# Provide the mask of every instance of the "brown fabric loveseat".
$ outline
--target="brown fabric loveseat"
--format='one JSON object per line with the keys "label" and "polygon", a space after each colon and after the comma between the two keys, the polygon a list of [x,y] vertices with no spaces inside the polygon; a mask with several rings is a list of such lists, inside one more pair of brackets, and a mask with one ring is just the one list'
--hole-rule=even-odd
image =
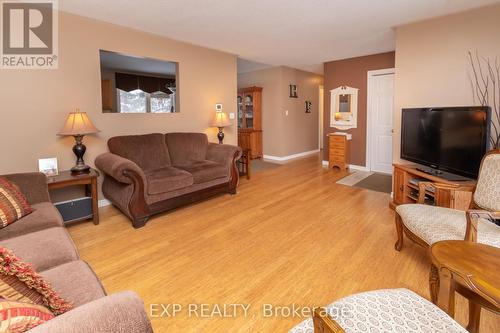
{"label": "brown fabric loveseat", "polygon": [[64,225],[60,214],[51,202],[49,197],[46,176],[41,173],[24,173],[3,176],[19,187],[33,209],[32,213],[0,230],[0,246],[12,250],[16,256],[31,264],[36,271],[43,276],[62,297],[74,305],[73,309],[29,331],[35,333],[113,333],[117,332],[128,333],[148,333],[153,332],[142,301],[134,292],[122,292],[107,296],[101,283],[88,264],[80,259],[76,248]]}
{"label": "brown fabric loveseat", "polygon": [[228,193],[235,194],[239,178],[236,162],[241,156],[241,148],[230,145],[209,143],[206,135],[202,133],[172,133],[164,134],[155,133],[143,135],[117,136],[108,140],[109,153],[102,154],[96,158],[95,165],[106,175],[101,189],[105,197],[131,219],[135,228],[143,227],[150,216],[183,205],[195,202],[219,193]]}

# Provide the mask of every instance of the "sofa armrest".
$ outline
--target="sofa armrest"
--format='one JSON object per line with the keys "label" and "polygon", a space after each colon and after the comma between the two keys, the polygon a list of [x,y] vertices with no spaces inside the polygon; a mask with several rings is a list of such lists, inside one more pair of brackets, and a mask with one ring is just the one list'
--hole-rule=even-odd
{"label": "sofa armrest", "polygon": [[465,240],[473,242],[477,242],[478,220],[481,218],[494,224],[497,224],[496,220],[500,220],[500,212],[496,211],[477,210],[471,209],[466,212],[466,219],[467,223],[466,228]]}
{"label": "sofa armrest", "polygon": [[118,155],[110,153],[103,153],[96,158],[95,163],[96,167],[102,171],[107,175],[122,183],[130,184],[134,183],[132,177],[136,177],[142,180],[145,184],[145,176],[143,170],[134,162],[128,159],[122,157]]}
{"label": "sofa armrest", "polygon": [[209,143],[207,151],[207,159],[215,162],[229,166],[240,158],[242,153],[242,149],[240,147],[226,144],[221,144]]}
{"label": "sofa armrest", "polygon": [[38,172],[34,172],[30,173],[20,173],[14,174],[4,175],[4,177],[19,187],[20,190],[27,199],[30,204],[34,204],[44,202],[50,202],[50,198],[48,190],[47,179],[46,175],[42,173]]}
{"label": "sofa armrest", "polygon": [[90,332],[95,333],[148,333],[153,332],[151,324],[145,311],[143,302],[134,292],[126,291],[107,296],[96,300],[78,307],[55,318],[29,331],[31,333],[86,333]]}
{"label": "sofa armrest", "polygon": [[229,176],[229,193],[236,194],[236,189],[238,185],[239,181],[239,173],[238,169],[236,165],[237,160],[241,157],[242,153],[242,149],[237,146],[222,144],[209,143],[207,151],[206,159],[225,165],[227,168]]}

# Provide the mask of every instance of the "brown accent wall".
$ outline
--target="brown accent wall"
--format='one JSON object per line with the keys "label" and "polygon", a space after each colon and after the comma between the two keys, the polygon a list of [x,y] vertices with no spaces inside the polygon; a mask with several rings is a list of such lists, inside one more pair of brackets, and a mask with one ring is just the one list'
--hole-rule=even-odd
{"label": "brown accent wall", "polygon": [[[144,32],[66,13],[59,12],[59,68],[55,70],[0,70],[0,123],[2,128],[0,132],[0,173],[20,172],[37,170],[39,158],[58,157],[60,169],[68,169],[74,165],[75,157],[71,149],[74,144],[73,137],[60,137],[56,134],[61,128],[68,112],[74,111],[77,107],[86,112],[101,132],[84,138],[87,149],[84,160],[91,166],[97,155],[107,150],[106,142],[111,136],[157,132],[188,131],[208,133],[210,141],[217,142],[216,136],[217,130],[210,127],[217,102],[223,103],[225,111],[234,110],[237,92],[237,71],[235,55],[181,42]],[[178,90],[180,102],[178,114],[102,114],[99,49],[163,60],[179,62]],[[236,144],[236,119],[232,126],[225,129],[225,143]]]}
{"label": "brown accent wall", "polygon": [[366,132],[367,110],[367,72],[371,70],[394,68],[395,62],[395,52],[390,52],[386,53],[378,54],[327,62],[324,65],[324,142],[323,159],[328,161],[328,142],[326,135],[340,130],[330,127],[330,90],[334,89],[342,85],[358,88],[358,107],[357,128],[344,131],[352,134],[350,164],[362,166],[366,166]]}

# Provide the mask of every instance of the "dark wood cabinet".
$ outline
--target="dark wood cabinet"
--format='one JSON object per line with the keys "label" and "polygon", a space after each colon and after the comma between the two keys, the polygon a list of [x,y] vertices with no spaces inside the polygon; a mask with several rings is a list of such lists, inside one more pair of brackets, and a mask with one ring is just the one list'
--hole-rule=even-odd
{"label": "dark wood cabinet", "polygon": [[250,159],[262,158],[263,154],[262,147],[262,87],[251,87],[240,89],[238,91],[237,103],[238,107],[237,113],[238,117],[238,145],[243,148],[250,150]]}

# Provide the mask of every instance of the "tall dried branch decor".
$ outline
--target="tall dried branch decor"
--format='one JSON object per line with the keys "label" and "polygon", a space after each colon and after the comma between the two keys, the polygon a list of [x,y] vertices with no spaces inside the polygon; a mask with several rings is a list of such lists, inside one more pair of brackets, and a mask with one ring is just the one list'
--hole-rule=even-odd
{"label": "tall dried branch decor", "polygon": [[490,106],[492,110],[490,133],[490,144],[492,149],[500,148],[500,67],[497,58],[493,63],[490,58],[480,57],[477,51],[474,54],[470,51],[468,51],[468,60],[469,60],[472,72],[469,76],[473,91],[474,103],[479,102],[481,106]]}

